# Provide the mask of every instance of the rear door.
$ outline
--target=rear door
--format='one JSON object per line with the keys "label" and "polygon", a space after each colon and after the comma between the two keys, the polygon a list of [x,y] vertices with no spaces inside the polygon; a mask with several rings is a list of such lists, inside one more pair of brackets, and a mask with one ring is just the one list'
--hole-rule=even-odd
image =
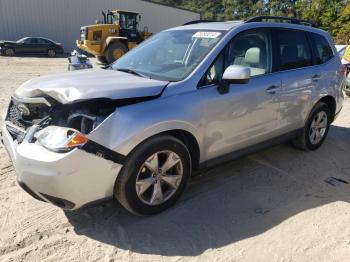
{"label": "rear door", "polygon": [[44,54],[46,54],[50,48],[55,49],[55,48],[52,42],[48,40],[42,38],[38,38],[38,50],[37,52]]}
{"label": "rear door", "polygon": [[281,101],[280,105],[281,109],[279,117],[279,127],[285,131],[292,131],[300,128],[304,126],[304,122],[309,112],[313,92],[317,87],[318,82],[321,76],[317,67],[313,66],[312,55],[312,51],[307,33],[301,30],[287,29],[282,28],[273,30],[274,38],[276,42],[277,70],[282,82]]}
{"label": "rear door", "polygon": [[333,86],[339,86],[339,79],[338,75],[339,65],[336,61],[330,62],[335,56],[328,40],[322,35],[310,32],[309,35],[313,49],[314,59],[314,64],[319,66],[320,71],[318,72],[319,78],[318,82],[317,80],[318,88],[322,93],[322,90],[326,90]]}

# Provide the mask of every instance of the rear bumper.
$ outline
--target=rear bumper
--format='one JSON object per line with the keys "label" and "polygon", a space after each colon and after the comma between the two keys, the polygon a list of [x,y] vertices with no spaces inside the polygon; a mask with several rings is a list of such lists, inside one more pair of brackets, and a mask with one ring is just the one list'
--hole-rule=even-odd
{"label": "rear bumper", "polygon": [[29,143],[24,141],[20,144],[13,140],[4,122],[0,122],[1,126],[1,139],[13,163],[16,172],[18,184],[28,193],[35,198],[55,205],[65,209],[77,209],[90,203],[103,199],[112,198],[114,191],[114,186],[116,178],[122,166],[116,163],[97,156],[79,149],[66,153],[58,153],[52,152],[35,143]]}

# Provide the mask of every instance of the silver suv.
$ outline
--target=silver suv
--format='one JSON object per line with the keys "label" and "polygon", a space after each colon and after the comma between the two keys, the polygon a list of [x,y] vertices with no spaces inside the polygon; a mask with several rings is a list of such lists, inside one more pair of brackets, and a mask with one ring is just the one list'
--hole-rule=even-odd
{"label": "silver suv", "polygon": [[84,70],[39,78],[26,82],[16,90],[1,124],[2,139],[15,167],[19,185],[35,198],[51,203],[65,209],[77,209],[91,202],[114,197],[126,208],[135,214],[146,215],[158,213],[171,206],[180,197],[193,170],[237,157],[272,144],[292,140],[297,147],[308,151],[318,149],[326,138],[330,125],[342,108],[343,98],[344,70],[328,33],[297,20],[270,22],[267,18],[261,17],[246,21],[194,23],[164,31],[150,38],[104,70]]}

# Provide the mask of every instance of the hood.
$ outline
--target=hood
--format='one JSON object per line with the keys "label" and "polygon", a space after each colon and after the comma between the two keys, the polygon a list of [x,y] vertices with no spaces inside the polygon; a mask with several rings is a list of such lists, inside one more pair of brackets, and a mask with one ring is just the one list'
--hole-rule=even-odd
{"label": "hood", "polygon": [[14,41],[10,41],[0,40],[0,45],[9,44],[16,44],[16,42]]}
{"label": "hood", "polygon": [[149,79],[118,71],[97,69],[83,69],[85,70],[76,71],[53,75],[45,76],[33,79],[25,83],[18,88],[15,93],[15,97],[24,98],[39,97],[45,95],[49,96],[63,104],[97,98],[121,99],[158,96],[169,82]]}

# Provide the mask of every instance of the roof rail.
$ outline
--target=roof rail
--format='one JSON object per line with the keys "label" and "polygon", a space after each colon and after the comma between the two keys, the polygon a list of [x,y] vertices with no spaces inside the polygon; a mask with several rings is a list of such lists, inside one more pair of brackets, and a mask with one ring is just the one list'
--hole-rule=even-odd
{"label": "roof rail", "polygon": [[206,23],[215,22],[219,22],[215,20],[193,20],[195,21],[190,21],[182,25],[189,25],[201,23]]}
{"label": "roof rail", "polygon": [[305,25],[308,26],[317,27],[319,26],[315,23],[310,21],[287,17],[275,16],[256,16],[245,21],[245,23],[256,22],[269,22],[269,20],[274,20],[271,22],[285,22],[293,24]]}

